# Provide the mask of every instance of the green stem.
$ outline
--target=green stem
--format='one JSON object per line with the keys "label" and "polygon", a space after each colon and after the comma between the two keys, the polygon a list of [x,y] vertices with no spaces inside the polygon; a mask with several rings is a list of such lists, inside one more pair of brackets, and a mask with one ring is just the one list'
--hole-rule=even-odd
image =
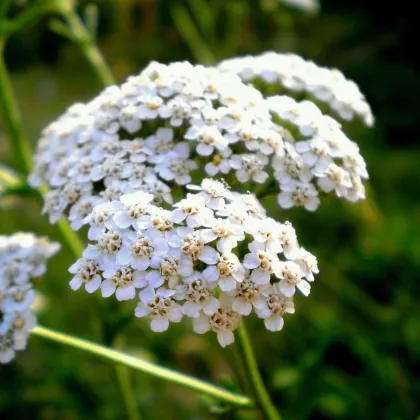
{"label": "green stem", "polygon": [[62,15],[66,22],[75,42],[78,44],[85,56],[91,65],[101,83],[105,86],[111,85],[116,83],[114,77],[104,59],[100,51],[97,47],[91,35],[73,8],[67,8],[62,11]]}
{"label": "green stem", "polygon": [[[127,367],[117,364],[115,367],[116,374],[127,411],[128,417],[129,420],[142,420],[138,410],[136,400],[130,379],[130,371]],[[121,351],[123,347],[124,338],[120,333],[114,341],[114,345],[115,349]]]}
{"label": "green stem", "polygon": [[[186,387],[234,406],[246,408],[252,407],[252,402],[249,397],[231,392],[219,387],[195,378],[149,362],[85,340],[51,330],[41,326],[37,326],[30,332],[34,335],[87,352],[110,361],[126,366],[179,385]],[[275,418],[270,416],[270,420]]]}
{"label": "green stem", "polygon": [[16,157],[19,161],[19,166],[23,172],[27,173],[30,172],[32,164],[31,151],[28,143],[25,138],[21,122],[21,118],[17,104],[14,98],[12,83],[5,63],[4,54],[5,38],[0,38],[0,104],[2,109],[4,124],[9,138],[12,144]]}
{"label": "green stem", "polygon": [[174,4],[172,11],[172,18],[180,34],[184,39],[193,54],[197,60],[203,63],[211,63],[216,61],[214,55],[203,38],[202,38],[197,29],[186,8],[185,8],[180,4]]}
{"label": "green stem", "polygon": [[282,419],[272,401],[259,372],[257,363],[247,331],[243,320],[241,320],[238,330],[238,344],[243,358],[245,370],[249,378],[249,381],[253,389],[255,399],[264,415],[266,420],[280,420]]}
{"label": "green stem", "polygon": [[[17,103],[16,103],[10,78],[4,59],[4,47],[5,39],[1,37],[0,42],[0,103],[4,116],[4,122],[8,137],[14,150],[15,155],[18,160],[23,173],[28,174],[32,168],[32,164],[31,151],[27,140],[23,131],[23,127]],[[84,248],[77,235],[70,227],[68,223],[62,218],[58,223],[58,227],[62,235],[75,257],[79,258]],[[44,186],[43,193],[48,192]]]}

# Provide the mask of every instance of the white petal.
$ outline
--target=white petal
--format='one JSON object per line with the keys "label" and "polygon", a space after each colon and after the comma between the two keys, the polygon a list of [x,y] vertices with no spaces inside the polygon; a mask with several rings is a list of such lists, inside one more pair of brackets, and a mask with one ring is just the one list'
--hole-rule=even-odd
{"label": "white petal", "polygon": [[118,227],[123,229],[128,227],[131,226],[133,219],[131,219],[128,215],[126,211],[122,211],[117,213],[113,216],[113,220]]}
{"label": "white petal", "polygon": [[122,287],[118,287],[116,291],[116,296],[117,300],[122,301],[127,300],[134,299],[135,295],[135,287],[131,285],[132,286]]}
{"label": "white petal", "polygon": [[220,304],[219,300],[212,296],[213,297],[210,297],[209,301],[203,308],[203,312],[207,315],[212,315],[217,311],[220,306]]}
{"label": "white petal", "polygon": [[71,280],[69,284],[72,290],[77,290],[81,287],[82,283],[82,281],[78,275]]}
{"label": "white petal", "polygon": [[155,291],[152,286],[151,288],[150,286],[141,291],[139,294],[140,300],[144,303],[146,303],[152,301],[155,295]]}
{"label": "white petal", "polygon": [[242,315],[247,316],[251,313],[252,309],[252,304],[248,302],[247,302],[243,299],[237,298],[233,301],[232,308],[232,309]]}
{"label": "white petal", "polygon": [[243,264],[245,268],[252,269],[258,267],[260,262],[259,263],[259,258],[254,254],[250,253],[245,255]]}
{"label": "white petal", "polygon": [[199,256],[198,259],[203,262],[210,265],[212,264],[216,264],[218,260],[219,255],[215,249],[209,246],[205,246]]}
{"label": "white petal", "polygon": [[212,231],[214,230],[210,229],[203,229],[200,233],[201,239],[206,243],[210,242],[216,239],[217,238],[217,234]]}
{"label": "white petal", "polygon": [[222,291],[230,291],[236,289],[236,281],[233,277],[229,277],[227,278],[220,278],[219,281],[219,286]]}
{"label": "white petal", "polygon": [[310,293],[311,287],[310,285],[307,281],[303,280],[302,280],[298,283],[297,283],[296,287],[301,291],[304,296],[308,296]]}
{"label": "white petal", "polygon": [[281,316],[277,315],[273,315],[269,317],[264,319],[264,323],[267,329],[267,330],[275,332],[275,331],[279,331],[283,328],[284,322],[283,318]]}
{"label": "white petal", "polygon": [[100,286],[102,281],[101,277],[97,274],[96,274],[93,279],[86,283],[85,285],[85,289],[88,293],[92,293],[96,291]]}
{"label": "white petal", "polygon": [[262,285],[267,284],[270,280],[270,274],[263,271],[259,269],[254,269],[251,274],[251,278],[257,286],[258,285]]}
{"label": "white petal", "polygon": [[163,332],[167,330],[169,326],[169,320],[165,318],[153,318],[150,325],[152,331],[157,332]]}
{"label": "white petal", "polygon": [[112,295],[115,291],[115,287],[113,283],[111,281],[107,280],[105,280],[101,285],[101,293],[103,297],[108,297]]}
{"label": "white petal", "polygon": [[147,256],[144,256],[140,257],[133,257],[131,261],[131,266],[136,270],[144,271],[145,270],[150,266],[150,260]]}
{"label": "white petal", "polygon": [[181,223],[184,219],[185,221],[186,216],[185,212],[181,209],[174,209],[176,210],[172,211],[172,219],[174,223]]}
{"label": "white petal", "polygon": [[219,273],[216,267],[214,266],[210,266],[212,267],[207,267],[202,273],[203,278],[207,281],[209,282],[213,282],[218,280],[219,278]]}
{"label": "white petal", "polygon": [[155,288],[159,287],[163,284],[164,280],[164,277],[157,271],[153,271],[149,273],[148,273],[146,277],[147,280],[149,285]]}
{"label": "white petal", "polygon": [[234,335],[232,331],[222,331],[218,332],[217,336],[219,344],[223,347],[225,347],[233,343],[234,341]]}
{"label": "white petal", "polygon": [[178,305],[177,305],[171,309],[168,314],[168,317],[171,322],[179,322],[182,320],[183,314],[181,307]]}
{"label": "white petal", "polygon": [[120,250],[118,251],[117,256],[117,262],[121,265],[127,265],[130,263],[130,259],[131,255],[130,250],[128,247],[129,246],[122,246]]}
{"label": "white petal", "polygon": [[201,317],[195,318],[193,320],[193,331],[199,334],[203,334],[209,331],[210,330],[210,326],[209,321],[207,316],[203,315],[199,316]]}
{"label": "white petal", "polygon": [[133,275],[133,285],[137,288],[141,288],[145,287],[148,283],[146,278],[146,274],[145,272],[135,271]]}
{"label": "white petal", "polygon": [[138,317],[143,317],[149,314],[149,313],[147,309],[144,304],[145,303],[139,302],[135,310],[135,316]]}
{"label": "white petal", "polygon": [[200,305],[196,304],[192,302],[185,302],[185,304],[183,306],[183,313],[187,316],[192,318],[196,318],[200,316],[200,312],[201,308]]}
{"label": "white petal", "polygon": [[294,295],[295,291],[295,285],[286,281],[287,280],[282,279],[279,283],[279,288],[282,294],[283,293],[286,297],[290,297]]}

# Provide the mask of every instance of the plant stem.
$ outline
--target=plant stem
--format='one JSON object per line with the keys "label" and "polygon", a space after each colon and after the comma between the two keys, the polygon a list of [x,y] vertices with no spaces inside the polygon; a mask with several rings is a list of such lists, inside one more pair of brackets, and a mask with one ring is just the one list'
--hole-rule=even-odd
{"label": "plant stem", "polygon": [[174,4],[172,11],[172,18],[179,32],[186,42],[195,58],[202,63],[212,63],[216,61],[214,55],[203,38],[202,38],[197,29],[186,8],[179,4]]}
{"label": "plant stem", "polygon": [[[179,385],[186,387],[234,406],[246,408],[252,407],[252,402],[249,397],[231,392],[219,387],[187,375],[154,364],[97,344],[89,341],[51,330],[41,326],[37,326],[30,332],[34,335],[62,344],[82,350],[116,363],[126,366]],[[270,417],[270,420],[274,419],[278,420],[278,417]]]}
{"label": "plant stem", "polygon": [[265,386],[261,376],[259,372],[257,362],[252,347],[245,325],[243,320],[241,320],[238,330],[238,343],[243,359],[244,367],[254,392],[254,396],[257,403],[267,420],[281,420],[281,417],[274,405]]}
{"label": "plant stem", "polygon": [[115,79],[104,59],[100,51],[97,47],[91,35],[73,8],[67,8],[62,11],[62,15],[65,20],[74,39],[74,40],[79,46],[95,72],[98,78],[104,86],[115,84]]}
{"label": "plant stem", "polygon": [[31,151],[30,147],[25,138],[21,122],[21,119],[18,107],[14,97],[13,89],[9,74],[5,63],[4,54],[5,38],[0,38],[0,104],[4,115],[3,118],[5,127],[12,144],[16,158],[18,159],[20,169],[27,174],[31,169],[32,164]]}
{"label": "plant stem", "polygon": [[[116,374],[127,411],[128,417],[129,420],[141,420],[132,386],[130,379],[130,372],[128,368],[122,365],[115,365]],[[114,341],[113,347],[117,350],[121,351],[123,347],[124,339],[123,334],[118,334]]]}
{"label": "plant stem", "polygon": [[[8,136],[14,150],[15,155],[18,160],[23,173],[27,174],[31,171],[32,165],[31,151],[27,140],[24,134],[22,126],[22,122],[17,104],[14,96],[11,82],[4,58],[4,37],[0,41],[0,104],[4,114],[5,126]],[[84,248],[84,247],[77,235],[70,227],[68,223],[62,218],[58,223],[58,227],[63,237],[74,255],[75,258],[79,258]],[[45,193],[49,190],[44,186],[41,192]]]}

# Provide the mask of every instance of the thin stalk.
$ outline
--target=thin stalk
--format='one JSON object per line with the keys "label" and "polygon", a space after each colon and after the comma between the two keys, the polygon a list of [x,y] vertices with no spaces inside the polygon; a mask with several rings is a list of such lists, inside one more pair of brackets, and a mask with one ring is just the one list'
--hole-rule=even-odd
{"label": "thin stalk", "polygon": [[[32,167],[31,149],[23,131],[23,126],[17,103],[16,103],[10,78],[4,59],[4,39],[0,39],[0,103],[4,117],[4,122],[8,137],[14,150],[15,155],[19,162],[19,166],[26,175],[31,171]],[[63,237],[76,258],[80,257],[84,247],[77,235],[63,218],[58,223],[58,227]],[[43,193],[48,192],[44,186]]]}
{"label": "thin stalk", "polygon": [[259,371],[257,363],[247,331],[243,320],[241,320],[239,327],[237,330],[238,344],[243,359],[245,370],[251,384],[256,402],[267,420],[281,420],[282,418],[274,405],[265,386]]}
{"label": "thin stalk", "polygon": [[172,18],[180,34],[184,39],[193,54],[197,60],[203,63],[211,63],[216,61],[214,55],[203,38],[202,38],[197,29],[186,8],[185,8],[180,4],[174,4],[172,11]]}
{"label": "thin stalk", "polygon": [[66,22],[74,40],[79,46],[95,72],[98,78],[104,86],[115,84],[115,80],[113,75],[105,61],[100,51],[97,47],[92,36],[79,17],[73,8],[67,8],[61,13]]}
{"label": "thin stalk", "polygon": [[0,38],[0,103],[2,110],[4,123],[8,136],[10,139],[15,155],[18,160],[20,169],[27,174],[31,170],[32,162],[30,146],[26,140],[21,123],[21,119],[18,107],[14,97],[13,89],[10,77],[5,63],[4,54],[5,38]]}
{"label": "thin stalk", "polygon": [[[32,335],[40,337],[81,350],[115,363],[132,368],[165,380],[185,387],[209,396],[233,406],[247,408],[252,407],[252,402],[250,398],[244,395],[234,393],[196,378],[180,373],[164,367],[158,366],[150,362],[136,358],[131,356],[92,342],[48,329],[44,327],[38,326],[31,330]],[[270,416],[270,420],[275,418]]]}
{"label": "thin stalk", "polygon": [[[127,367],[117,364],[115,367],[116,374],[127,411],[128,417],[129,420],[141,420],[141,418],[137,405],[130,378],[130,371]],[[120,333],[114,341],[114,345],[115,349],[121,351],[123,347],[124,338]]]}

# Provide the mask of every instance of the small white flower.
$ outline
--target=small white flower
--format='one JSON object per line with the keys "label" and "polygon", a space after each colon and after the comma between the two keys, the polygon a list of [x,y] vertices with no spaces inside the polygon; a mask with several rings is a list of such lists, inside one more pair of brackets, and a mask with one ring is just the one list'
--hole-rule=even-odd
{"label": "small white flower", "polygon": [[130,267],[121,267],[114,271],[110,270],[105,270],[102,275],[105,279],[100,286],[102,295],[104,297],[109,297],[115,293],[117,300],[121,301],[124,300],[134,299],[135,295],[135,289],[147,286],[142,272],[135,271]]}
{"label": "small white flower", "polygon": [[124,239],[123,244],[118,253],[116,259],[117,263],[123,266],[130,265],[133,269],[143,271],[147,269],[150,266],[151,260],[157,259],[167,254],[169,249],[167,240],[157,231],[151,229],[143,233],[141,232],[129,232]]}
{"label": "small white flower", "polygon": [[202,156],[210,156],[213,152],[215,148],[222,151],[227,148],[228,144],[228,140],[224,137],[216,127],[210,126],[204,126],[200,127],[192,126],[186,133],[184,136],[186,139],[195,141],[198,143],[196,149],[198,154]]}
{"label": "small white flower", "polygon": [[191,263],[195,262],[198,260],[208,264],[216,264],[218,257],[218,253],[214,248],[205,245],[205,240],[203,239],[200,231],[195,231],[191,228],[185,227],[179,227],[169,235],[168,234],[167,240],[169,244],[173,249],[173,253],[178,254],[179,249],[179,255],[184,255],[191,259]]}
{"label": "small white flower", "polygon": [[156,288],[161,286],[165,283],[171,288],[176,286],[180,282],[181,278],[185,279],[189,277],[193,274],[193,267],[192,260],[168,255],[152,261],[151,266],[156,269],[150,272],[146,276],[147,281],[150,286]]}
{"label": "small white flower", "polygon": [[186,185],[192,181],[190,174],[190,172],[198,168],[198,166],[195,161],[188,159],[183,158],[178,155],[175,151],[170,151],[165,157],[165,161],[161,163],[156,166],[156,171],[160,177],[167,181],[173,181],[179,185]]}
{"label": "small white flower", "polygon": [[30,284],[15,286],[9,287],[5,293],[5,296],[2,305],[2,307],[5,312],[24,311],[28,309],[33,302],[35,298],[35,293]]}
{"label": "small white flower", "polygon": [[230,254],[233,248],[236,248],[238,241],[243,241],[245,237],[243,229],[238,225],[222,219],[215,219],[209,224],[212,227],[209,229],[203,229],[201,232],[201,236],[204,242],[207,243],[217,240],[216,246],[219,252],[223,254]]}
{"label": "small white flower", "polygon": [[208,179],[204,179],[201,184],[201,186],[192,185],[188,185],[187,188],[194,191],[200,191],[197,195],[203,197],[205,201],[205,205],[210,208],[214,210],[222,210],[225,205],[225,198],[229,198],[231,195],[229,190],[226,185],[219,181]]}
{"label": "small white flower", "polygon": [[257,317],[264,319],[264,323],[267,329],[274,332],[282,329],[284,324],[283,315],[287,313],[293,314],[295,311],[292,298],[284,296],[280,290],[279,283],[276,283],[261,293],[265,296],[264,304],[257,308]]}
{"label": "small white flower", "polygon": [[263,308],[265,303],[265,299],[261,292],[270,286],[268,285],[256,285],[250,278],[245,278],[243,282],[237,283],[234,300],[232,304],[232,309],[240,314],[244,316],[248,316],[251,312],[254,306],[258,311],[259,308]]}
{"label": "small white flower", "polygon": [[294,207],[303,207],[309,211],[315,211],[319,207],[320,201],[317,190],[313,184],[308,184],[297,181],[292,181],[287,184],[282,184],[281,188],[283,190],[278,196],[278,202],[281,207],[287,209]]}
{"label": "small white flower", "polygon": [[100,287],[102,280],[99,269],[97,261],[93,260],[88,260],[81,258],[76,261],[69,269],[70,273],[75,275],[70,282],[70,286],[73,290],[77,290],[84,284],[85,289],[88,293],[92,293],[96,291]]}
{"label": "small white flower", "polygon": [[236,170],[236,176],[239,182],[243,183],[247,182],[251,180],[257,183],[264,183],[269,177],[268,173],[264,171],[265,166],[268,162],[268,159],[265,155],[259,154],[254,155],[250,154],[245,155],[236,155],[232,156],[231,161],[231,167]]}
{"label": "small white flower", "polygon": [[161,288],[156,291],[151,287],[148,287],[140,292],[140,301],[135,310],[135,317],[141,317],[148,316],[151,320],[150,326],[153,332],[162,332],[167,330],[169,326],[169,321],[174,322],[180,322],[182,318],[183,314],[181,306],[172,298],[176,291],[169,289]]}
{"label": "small white flower", "polygon": [[280,224],[273,219],[269,218],[265,218],[260,220],[254,221],[251,227],[251,232],[254,238],[255,243],[264,244],[266,251],[275,255],[279,254],[282,250],[282,241],[280,238]]}
{"label": "small white flower", "polygon": [[297,254],[294,260],[300,267],[307,281],[314,281],[314,274],[318,274],[319,272],[318,266],[317,259],[314,255],[302,248],[301,248]]}
{"label": "small white flower", "polygon": [[352,185],[349,173],[333,163],[327,170],[324,176],[318,179],[318,184],[320,188],[324,191],[328,193],[334,190],[338,197],[343,197],[347,195],[347,190],[351,188]]}
{"label": "small white flower", "polygon": [[214,156],[211,161],[205,164],[205,171],[208,175],[212,176],[216,176],[219,172],[223,174],[228,174],[232,168],[231,165],[230,157],[232,153],[231,149],[227,148]]}
{"label": "small white flower", "polygon": [[148,227],[150,222],[150,217],[146,213],[148,206],[153,199],[153,195],[140,191],[134,193],[122,195],[120,199],[121,204],[120,211],[115,211],[115,215],[113,216],[113,220],[118,227],[122,229],[127,228],[131,226],[143,229]]}
{"label": "small white flower", "polygon": [[214,216],[212,210],[206,207],[205,199],[200,196],[191,194],[187,194],[187,198],[183,199],[179,202],[173,205],[176,209],[172,212],[172,218],[174,223],[180,223],[185,220],[189,227],[195,227],[204,226],[212,220]]}
{"label": "small white flower", "polygon": [[222,347],[226,347],[234,342],[234,336],[233,331],[238,327],[238,320],[233,313],[223,308],[218,308],[218,310],[213,314],[209,316],[202,314],[198,317],[193,319],[193,328],[196,333],[203,334],[211,330],[217,333],[218,342]]}
{"label": "small white flower", "polygon": [[175,299],[180,300],[185,300],[183,307],[183,312],[187,317],[198,318],[202,310],[207,315],[212,315],[220,306],[220,301],[213,296],[214,284],[212,285],[203,280],[192,280],[194,281],[184,283],[177,286],[176,289]]}
{"label": "small white flower", "polygon": [[226,254],[219,257],[217,264],[208,267],[203,271],[202,275],[205,280],[209,282],[217,282],[222,291],[230,291],[235,289],[237,282],[243,281],[245,277],[245,270],[238,258],[235,254]]}
{"label": "small white flower", "polygon": [[264,245],[257,242],[253,242],[248,245],[250,252],[244,256],[244,267],[252,270],[250,278],[258,285],[263,285],[269,283],[272,274],[277,275],[279,267],[279,261],[276,255],[264,250]]}
{"label": "small white flower", "polygon": [[294,262],[289,261],[285,262],[280,262],[279,268],[277,276],[281,279],[279,283],[279,291],[287,297],[290,297],[294,295],[296,287],[301,291],[303,295],[308,296],[310,292],[310,285],[304,278],[303,280],[304,274],[299,265]]}

